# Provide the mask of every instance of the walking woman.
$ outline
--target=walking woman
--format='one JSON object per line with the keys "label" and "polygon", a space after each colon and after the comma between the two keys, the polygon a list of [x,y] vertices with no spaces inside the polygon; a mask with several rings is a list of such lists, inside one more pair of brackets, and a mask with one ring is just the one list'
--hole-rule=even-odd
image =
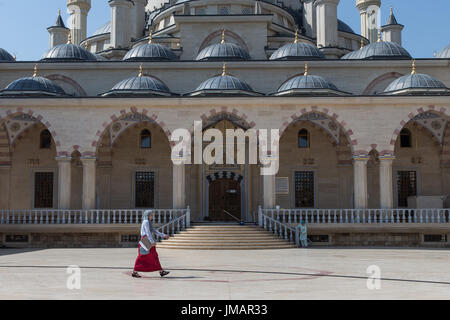
{"label": "walking woman", "polygon": [[156,249],[156,242],[153,233],[168,240],[169,236],[162,233],[158,231],[152,226],[153,216],[154,216],[152,210],[148,210],[143,213],[141,229],[141,239],[139,243],[139,247],[138,256],[135,262],[134,271],[133,269],[132,277],[141,278],[141,275],[139,275],[138,271],[143,272],[150,272],[159,271],[161,278],[169,274],[169,272],[162,269]]}

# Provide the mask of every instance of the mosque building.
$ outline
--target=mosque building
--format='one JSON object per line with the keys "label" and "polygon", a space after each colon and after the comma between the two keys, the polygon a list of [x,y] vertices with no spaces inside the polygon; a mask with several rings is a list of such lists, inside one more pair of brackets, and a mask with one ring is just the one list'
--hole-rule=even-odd
{"label": "mosque building", "polygon": [[[381,0],[356,0],[355,14],[361,15],[361,33],[354,30],[338,17],[339,0],[110,0],[111,20],[91,35],[86,34],[92,0],[66,0],[71,24],[66,26],[60,12],[53,26],[48,27],[50,49],[37,61],[21,61],[0,48],[0,212],[21,212],[73,210],[181,209],[189,207],[192,222],[238,220],[257,222],[259,208],[266,209],[443,209],[450,207],[450,45],[430,59],[415,59],[402,44],[402,33],[409,29],[398,21],[392,8],[389,17],[380,17]],[[261,176],[261,164],[194,164],[172,161],[170,136],[176,129],[185,128],[192,132],[194,121],[202,121],[203,130],[214,128],[224,133],[228,129],[280,129],[279,170],[275,176]],[[448,210],[443,213],[448,221]]]}

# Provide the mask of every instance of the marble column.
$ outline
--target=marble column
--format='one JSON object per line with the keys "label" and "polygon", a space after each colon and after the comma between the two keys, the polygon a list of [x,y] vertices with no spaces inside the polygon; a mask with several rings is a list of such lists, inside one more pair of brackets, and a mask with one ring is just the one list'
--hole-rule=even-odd
{"label": "marble column", "polygon": [[275,208],[276,202],[276,197],[275,182],[276,176],[274,175],[264,175],[263,178],[263,198],[264,208],[267,209],[271,209]]}
{"label": "marble column", "polygon": [[186,198],[185,177],[185,165],[183,161],[177,161],[173,160],[173,209],[182,209],[186,208]]}
{"label": "marble column", "polygon": [[355,209],[364,209],[368,207],[368,197],[367,174],[367,163],[370,157],[366,156],[356,156],[353,158],[354,180],[354,205]]}
{"label": "marble column", "polygon": [[393,208],[393,178],[392,171],[393,161],[395,160],[395,156],[385,156],[379,158],[380,162],[380,209],[389,209]]}
{"label": "marble column", "polygon": [[58,157],[56,158],[58,165],[58,209],[70,209],[71,201],[71,163],[72,157]]}
{"label": "marble column", "polygon": [[83,167],[83,184],[82,207],[84,209],[95,209],[96,205],[96,157],[83,157],[79,160],[81,160]]}

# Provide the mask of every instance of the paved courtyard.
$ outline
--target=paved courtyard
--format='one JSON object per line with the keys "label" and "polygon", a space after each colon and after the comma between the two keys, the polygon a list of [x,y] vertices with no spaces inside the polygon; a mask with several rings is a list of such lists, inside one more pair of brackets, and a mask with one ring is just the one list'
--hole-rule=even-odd
{"label": "paved courtyard", "polygon": [[[195,251],[163,249],[158,250],[162,265],[172,273],[162,280],[157,273],[147,274],[141,280],[130,277],[137,249],[0,249],[0,299],[208,299],[417,299],[450,299],[450,254],[448,250],[414,249],[322,248],[256,251]],[[81,268],[81,288],[72,290],[67,289],[68,278],[72,275],[67,273],[67,266],[76,265]],[[381,273],[380,289],[369,290],[367,286],[367,268],[373,265],[378,266]],[[376,280],[368,283],[376,285]]]}

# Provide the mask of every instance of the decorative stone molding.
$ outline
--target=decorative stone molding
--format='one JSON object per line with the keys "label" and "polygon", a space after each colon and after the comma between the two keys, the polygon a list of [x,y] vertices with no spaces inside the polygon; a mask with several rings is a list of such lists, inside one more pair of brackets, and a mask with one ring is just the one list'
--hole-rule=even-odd
{"label": "decorative stone molding", "polygon": [[[283,121],[282,126],[280,129],[280,135],[292,124],[300,120],[304,120],[305,119],[310,121],[313,123],[318,125],[328,132],[336,141],[338,143],[341,129],[350,144],[351,151],[354,152],[358,145],[358,141],[352,137],[354,135],[353,131],[349,128],[347,123],[343,120],[339,120],[339,115],[330,111],[329,109],[325,108],[320,108],[316,106],[312,106],[307,108],[302,108],[299,113],[295,113]],[[318,122],[309,120],[307,114],[314,114],[322,116],[328,120],[323,122],[318,118]],[[333,125],[333,131],[329,126],[330,123],[334,123],[336,126]],[[364,153],[368,153],[368,150],[364,150]]]}
{"label": "decorative stone molding", "polygon": [[[428,107],[422,107],[408,114],[405,118],[401,120],[398,127],[394,131],[390,143],[390,148],[388,151],[394,154],[395,145],[398,137],[401,131],[406,124],[412,120],[418,119],[419,120],[421,119],[421,115],[425,113],[431,114],[432,113],[440,116],[444,120],[448,121],[450,114],[450,108],[446,107],[440,107],[438,108],[433,105],[429,105]],[[443,125],[444,129],[445,131],[445,127]],[[441,139],[442,140],[442,134]]]}

